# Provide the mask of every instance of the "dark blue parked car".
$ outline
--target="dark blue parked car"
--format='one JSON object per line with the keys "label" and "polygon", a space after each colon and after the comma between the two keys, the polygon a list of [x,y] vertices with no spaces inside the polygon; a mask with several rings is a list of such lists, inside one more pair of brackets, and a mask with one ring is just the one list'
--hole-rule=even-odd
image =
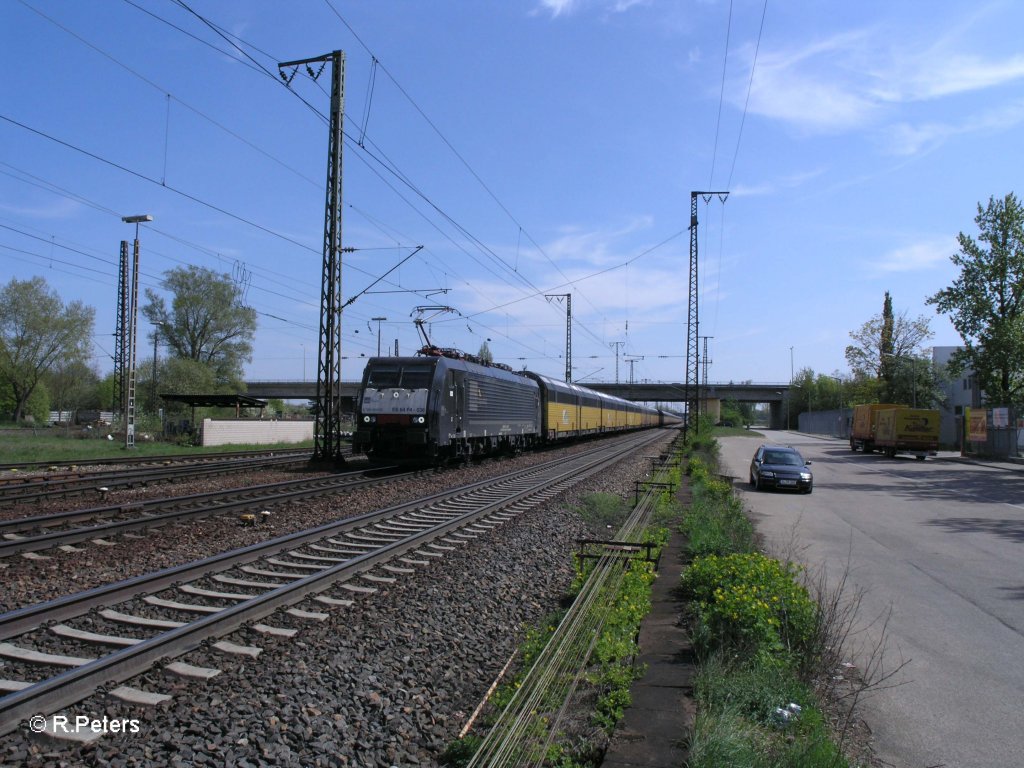
{"label": "dark blue parked car", "polygon": [[811,462],[805,460],[795,448],[788,446],[766,444],[759,447],[753,456],[750,467],[749,484],[758,490],[770,488],[798,490],[803,493],[811,493],[813,488],[813,476],[809,466]]}

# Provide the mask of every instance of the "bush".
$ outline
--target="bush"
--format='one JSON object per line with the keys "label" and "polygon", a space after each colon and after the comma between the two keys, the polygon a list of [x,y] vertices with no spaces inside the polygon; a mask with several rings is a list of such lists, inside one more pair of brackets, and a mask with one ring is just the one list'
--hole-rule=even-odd
{"label": "bush", "polygon": [[741,502],[733,494],[729,483],[713,477],[706,461],[699,457],[692,457],[687,465],[693,491],[693,500],[683,519],[682,530],[687,538],[687,548],[692,556],[701,556],[713,554],[723,555],[736,552],[748,552],[754,549],[754,529],[744,512]]}
{"label": "bush", "polygon": [[816,608],[806,589],[796,581],[799,569],[757,553],[720,556],[712,555],[698,558],[683,572],[682,585],[694,602],[697,621],[694,640],[697,651],[709,654],[717,650],[735,650],[758,657],[763,663],[788,662],[812,644],[815,634]]}

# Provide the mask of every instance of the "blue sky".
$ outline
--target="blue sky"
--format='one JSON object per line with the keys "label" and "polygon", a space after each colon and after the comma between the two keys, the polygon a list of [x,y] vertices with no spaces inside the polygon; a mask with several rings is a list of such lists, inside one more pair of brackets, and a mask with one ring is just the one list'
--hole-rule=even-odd
{"label": "blue sky", "polygon": [[0,148],[0,280],[41,275],[66,300],[79,299],[97,308],[94,363],[105,374],[111,366],[119,240],[135,236],[120,216],[149,213],[155,221],[142,227],[141,287],[158,288],[163,271],[191,263],[233,275],[260,316],[253,360],[245,373],[250,378],[315,379],[326,163],[329,72],[316,84],[300,72],[288,90],[277,78],[276,62],[346,51],[343,246],[359,249],[344,256],[342,296],[354,298],[420,246],[424,248],[347,307],[343,321],[343,378],[356,378],[377,347],[377,316],[383,345],[410,354],[421,345],[412,320],[420,306],[449,305],[428,324],[433,342],[475,352],[486,339],[496,360],[560,377],[564,373],[565,309],[544,295],[572,293],[574,380],[605,381],[636,379],[684,379],[690,192],[729,189],[728,200],[699,204],[700,334],[709,336],[710,380],[788,381],[791,363],[823,373],[844,372],[848,334],[881,310],[886,289],[899,312],[930,317],[936,346],[960,343],[952,325],[923,302],[952,281],[956,233],[975,234],[976,205],[1020,189],[1024,111],[1024,5],[1016,2],[845,3],[649,0],[380,0],[375,2],[226,0],[4,0],[0,5]]}

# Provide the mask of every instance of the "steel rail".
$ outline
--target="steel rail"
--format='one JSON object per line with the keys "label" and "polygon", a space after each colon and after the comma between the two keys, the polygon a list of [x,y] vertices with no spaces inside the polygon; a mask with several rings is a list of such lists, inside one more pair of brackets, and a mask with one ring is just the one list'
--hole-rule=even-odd
{"label": "steel rail", "polygon": [[308,458],[313,454],[309,448],[287,448],[282,449],[259,451],[233,451],[213,452],[202,454],[167,454],[148,456],[130,456],[114,458],[90,459],[75,459],[26,462],[0,463],[0,471],[16,470],[21,471],[46,470],[53,467],[112,466],[178,463],[200,463],[235,458],[255,458],[261,456],[302,455]]}
{"label": "steel rail", "polygon": [[[40,551],[102,537],[155,527],[190,518],[242,511],[257,507],[271,506],[301,499],[333,494],[344,489],[374,484],[416,474],[412,472],[368,478],[369,472],[379,472],[381,467],[370,471],[357,470],[344,474],[279,482],[177,497],[146,500],[131,503],[76,510],[0,523],[0,535],[13,535],[46,527],[135,512],[143,516],[71,529],[65,529],[0,541],[0,559],[18,554]],[[170,509],[163,514],[151,510]]]}
{"label": "steel rail", "polygon": [[186,475],[190,477],[221,474],[260,468],[285,466],[302,463],[306,458],[285,456],[262,459],[235,459],[227,462],[207,463],[121,472],[88,473],[73,477],[51,477],[17,484],[0,486],[0,504],[16,504],[50,497],[84,493],[105,488],[144,485],[150,483],[171,481]]}
{"label": "steel rail", "polygon": [[[503,496],[478,504],[468,511],[417,533],[279,587],[174,629],[170,629],[130,647],[124,648],[0,698],[0,736],[16,728],[21,721],[35,714],[48,714],[82,700],[102,684],[127,680],[165,659],[186,653],[212,637],[221,636],[355,576],[498,511],[539,496],[547,498],[614,463],[652,438],[645,436],[646,440],[630,440],[515,472],[426,498],[427,506],[441,499],[452,499],[499,484],[516,485]],[[0,616],[0,639],[83,612],[102,603],[108,605],[191,578],[195,578],[268,554],[268,548],[278,551],[295,546],[296,542],[322,538],[330,531],[353,526],[353,518],[175,568],[165,570]],[[358,516],[365,522],[397,515],[396,510],[407,511],[425,506],[424,500]]]}

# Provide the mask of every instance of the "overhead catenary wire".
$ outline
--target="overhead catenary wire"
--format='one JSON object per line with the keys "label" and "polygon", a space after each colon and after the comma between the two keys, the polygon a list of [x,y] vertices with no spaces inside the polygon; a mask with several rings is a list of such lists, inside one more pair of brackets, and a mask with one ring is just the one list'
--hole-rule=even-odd
{"label": "overhead catenary wire", "polygon": [[[358,135],[353,137],[348,137],[347,141],[350,140],[357,143],[360,141],[372,152],[372,156],[360,153],[364,159],[364,164],[368,159],[367,167],[376,165],[383,169],[387,169],[383,174],[402,180],[402,183],[406,185],[411,189],[417,189],[415,185],[406,173],[403,173],[401,169],[396,166],[372,141],[372,137],[368,136],[365,129],[362,135]],[[507,259],[495,252],[491,248],[491,254],[486,257],[481,259],[484,263],[488,263],[494,271],[492,274],[500,275],[501,273],[509,274],[507,270],[511,267],[511,273],[520,273],[518,261],[514,264]],[[236,36],[231,37],[238,45],[232,47],[229,53],[233,59],[242,63],[254,71],[267,74],[265,67],[259,66],[252,62],[260,60],[258,56],[254,55],[249,59],[242,55],[239,51],[236,55],[235,51],[243,47],[251,45]],[[453,216],[449,221],[459,232],[459,235],[467,238],[467,242],[459,244],[472,249],[488,247],[478,238],[476,238],[476,243],[473,244],[474,234],[468,228],[456,221]],[[223,45],[211,45],[205,40],[203,40],[201,36],[197,36],[180,27],[175,27],[180,32],[184,32],[196,41],[208,46],[219,53],[223,54],[228,49]],[[577,330],[584,336],[598,343],[602,343],[602,340],[595,334],[591,330],[587,325],[577,325]],[[517,223],[517,231],[521,231],[517,238],[525,237],[528,241],[536,243],[529,233]],[[447,276],[457,279],[459,278],[461,270],[454,270],[451,266],[445,265],[447,272]],[[420,260],[425,264],[433,266],[439,263],[444,263],[439,259],[432,256]],[[216,27],[219,31],[218,33],[222,38],[226,40],[229,33],[225,32],[222,27],[218,27],[214,25],[210,27],[212,29]],[[126,0],[126,3],[147,13],[155,18],[159,18],[145,9],[140,7],[136,4]],[[464,280],[462,284],[466,285],[471,290],[476,288],[472,281],[466,281]],[[568,283],[561,284],[575,287],[575,280],[571,280],[562,273],[564,278],[565,276]],[[189,9],[185,3],[177,3],[177,6],[191,13],[191,9]],[[487,188],[487,193],[495,197],[495,202],[499,204],[501,203],[491,189]],[[527,286],[527,290],[523,291],[528,295],[524,296],[524,300],[531,298],[529,286]],[[516,285],[516,278],[510,274],[511,282],[507,281],[509,285]],[[183,103],[180,99],[172,95],[168,95],[170,99]],[[465,157],[456,153],[461,162],[465,162]],[[308,251],[315,253],[318,252],[311,248],[307,248]],[[388,76],[394,82],[394,78],[389,71]],[[500,206],[511,216],[504,205]],[[270,56],[261,51],[260,55]],[[426,256],[429,251],[425,250],[423,255]],[[541,288],[535,288],[536,292],[540,292]],[[417,109],[422,112],[418,105],[415,105]],[[364,120],[365,127],[369,120]],[[260,50],[254,47],[249,50]],[[443,223],[441,225],[442,229],[446,228]],[[518,337],[512,340],[519,342]],[[472,245],[468,247],[466,243],[472,243]],[[316,183],[307,178],[310,183]],[[417,193],[418,194],[424,191],[418,190]],[[162,88],[161,92],[167,93]],[[154,183],[160,183],[154,179]],[[538,247],[538,251],[544,251]],[[480,312],[481,316],[486,313]],[[587,296],[583,295],[585,301]],[[274,82],[279,82],[276,78]],[[249,146],[254,146],[250,142]],[[439,209],[439,213],[444,212]],[[546,288],[542,290],[551,290]],[[429,199],[429,195],[425,199]],[[504,266],[500,265],[504,262]],[[179,183],[178,187],[182,186]],[[486,184],[483,185],[486,189]],[[257,223],[260,220],[256,219]],[[424,118],[426,116],[424,111]],[[154,83],[154,87],[157,87]],[[434,221],[437,221],[435,217]],[[170,237],[172,235],[166,235]],[[428,124],[433,124],[428,122]],[[453,146],[453,151],[455,151]],[[479,175],[474,173],[474,175]],[[428,211],[428,216],[430,215]],[[172,175],[173,177],[173,168]]]}
{"label": "overhead catenary wire", "polygon": [[720,95],[715,131],[711,162],[711,167],[707,189],[715,189],[713,183],[715,166],[717,157],[717,151],[724,99],[727,72],[729,49],[731,33],[733,2],[730,0],[728,10],[728,17],[726,27],[726,32],[725,49],[723,57],[722,73]]}
{"label": "overhead catenary wire", "polygon": [[749,105],[750,96],[754,79],[760,45],[763,34],[767,9],[768,0],[764,0],[759,28],[751,69],[748,85],[735,148],[726,187],[726,189],[730,189],[739,152]]}
{"label": "overhead catenary wire", "polygon": [[[520,235],[525,234],[527,238],[561,276],[571,282],[559,266],[524,227],[475,170],[400,83],[387,67],[380,63],[372,51],[348,22],[337,10],[331,0],[323,0],[327,6],[370,56],[412,106],[464,167],[480,185],[488,195],[517,227]],[[595,311],[599,311],[584,293],[580,295]],[[502,260],[506,267],[518,275],[518,266],[511,266]]]}
{"label": "overhead catenary wire", "polygon": [[[347,141],[360,147],[371,158],[377,161],[382,168],[398,179],[438,213],[442,218],[446,220],[459,232],[497,264],[501,265],[504,269],[509,269],[509,265],[463,226],[431,200],[428,196],[391,162],[379,148],[370,143],[375,148],[372,152],[366,148],[365,134],[356,139],[345,133]],[[273,79],[276,84],[282,84],[279,80],[273,76],[269,69],[258,62],[246,51],[242,47],[241,43],[252,48],[265,56],[270,55],[233,35],[229,35],[224,29],[198,13],[182,0],[173,0],[177,5],[198,19],[232,47],[236,51],[256,70]],[[440,135],[445,143],[495,200],[507,215],[511,216],[507,209],[496,197],[492,192],[445,137],[440,132],[419,106],[412,100],[393,76],[382,67],[399,89],[433,129]],[[513,267],[512,272],[515,277],[524,282],[536,293],[541,291]],[[326,121],[326,116],[307,101],[299,96],[300,100],[322,120]],[[204,43],[200,38],[186,32],[192,38]],[[379,65],[374,56],[374,70]],[[472,289],[477,288],[471,283],[467,283]],[[170,25],[176,29],[184,31],[174,25]],[[583,327],[585,332],[589,332],[588,328]],[[533,241],[532,237],[527,233],[528,238]],[[220,47],[213,50],[221,51]]]}

